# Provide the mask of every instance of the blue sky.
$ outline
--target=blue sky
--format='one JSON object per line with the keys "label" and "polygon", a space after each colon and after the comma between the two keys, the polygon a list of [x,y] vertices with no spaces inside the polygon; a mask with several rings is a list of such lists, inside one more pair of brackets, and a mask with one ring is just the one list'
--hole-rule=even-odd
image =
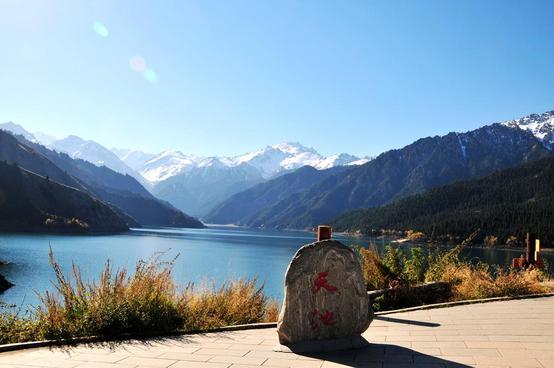
{"label": "blue sky", "polygon": [[339,1],[301,0],[289,1],[231,0],[209,1],[42,1],[2,0],[0,15],[0,122],[13,121],[32,131],[41,130],[62,137],[72,133],[111,146],[135,148],[155,152],[170,148],[201,155],[235,155],[282,141],[298,141],[327,154],[346,152],[362,155],[372,155],[408,144],[420,137],[472,129],[487,123],[554,109],[554,1],[428,1]]}

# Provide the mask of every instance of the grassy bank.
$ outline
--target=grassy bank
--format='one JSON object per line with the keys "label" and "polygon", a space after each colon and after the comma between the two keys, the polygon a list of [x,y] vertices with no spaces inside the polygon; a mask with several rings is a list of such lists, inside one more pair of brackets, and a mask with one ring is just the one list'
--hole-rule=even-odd
{"label": "grassy bank", "polygon": [[[465,246],[461,245],[449,250],[442,250],[438,248],[423,249],[418,247],[412,248],[408,254],[402,247],[388,245],[383,255],[379,254],[375,248],[358,248],[365,280],[367,284],[368,290],[391,289],[388,293],[376,299],[373,304],[373,308],[377,311],[387,310],[437,302],[524,295],[549,292],[553,290],[552,284],[548,282],[550,275],[548,268],[542,269],[530,268],[526,270],[506,269],[481,262],[472,262],[463,258],[460,254]],[[415,286],[429,282],[440,282],[446,285],[438,295],[434,288],[431,295],[422,295],[422,289],[415,290]]]}
{"label": "grassy bank", "polygon": [[126,334],[137,335],[159,335],[240,324],[273,321],[277,320],[278,306],[264,295],[263,287],[258,287],[256,280],[240,280],[229,282],[218,288],[211,286],[195,287],[192,283],[180,288],[174,281],[172,275],[173,261],[167,262],[157,256],[147,261],[139,261],[131,275],[126,269],[116,271],[108,261],[97,282],[87,282],[82,279],[80,269],[74,265],[70,275],[65,275],[50,252],[50,262],[56,274],[55,290],[40,295],[41,303],[37,308],[22,313],[12,308],[0,306],[0,344],[37,340],[97,336],[107,340]]}
{"label": "grassy bank", "polygon": [[[124,336],[155,336],[241,324],[277,321],[278,304],[265,296],[255,279],[231,281],[217,288],[213,284],[196,287],[192,284],[180,286],[175,283],[172,273],[174,261],[164,261],[160,254],[147,261],[139,261],[132,273],[125,269],[115,270],[108,261],[95,283],[83,280],[79,268],[74,265],[70,274],[64,274],[50,251],[50,262],[56,274],[55,290],[39,295],[41,302],[38,307],[23,312],[12,307],[0,306],[0,344],[37,340],[74,338],[95,336],[105,340],[115,339]],[[554,289],[547,270],[532,269],[524,270],[504,269],[479,262],[471,262],[461,257],[462,245],[450,250],[412,248],[408,254],[402,247],[388,245],[382,256],[374,249],[357,248],[368,290],[389,289],[386,293],[372,301],[374,310],[379,311],[438,302],[505,296],[515,296],[548,292]],[[427,290],[417,286],[437,280],[443,286]]]}

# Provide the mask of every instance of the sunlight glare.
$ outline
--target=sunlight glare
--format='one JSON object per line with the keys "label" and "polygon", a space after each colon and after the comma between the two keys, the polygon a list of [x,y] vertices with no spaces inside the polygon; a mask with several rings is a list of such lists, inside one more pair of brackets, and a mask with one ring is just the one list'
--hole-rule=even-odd
{"label": "sunlight glare", "polygon": [[156,83],[158,82],[158,77],[156,73],[151,69],[146,69],[143,74],[145,79],[149,81],[149,82]]}
{"label": "sunlight glare", "polygon": [[104,25],[104,24],[98,21],[97,21],[93,23],[93,29],[96,33],[102,37],[106,37],[109,35],[109,31],[108,30]]}
{"label": "sunlight glare", "polygon": [[134,56],[130,58],[129,62],[131,69],[137,72],[143,73],[146,69],[146,63],[144,59],[140,56]]}

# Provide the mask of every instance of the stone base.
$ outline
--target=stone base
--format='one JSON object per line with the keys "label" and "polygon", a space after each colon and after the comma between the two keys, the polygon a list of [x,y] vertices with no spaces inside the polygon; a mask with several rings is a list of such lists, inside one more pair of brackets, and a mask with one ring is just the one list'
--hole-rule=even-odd
{"label": "stone base", "polygon": [[366,339],[361,336],[355,336],[351,337],[337,339],[319,340],[304,341],[288,345],[278,345],[273,350],[277,352],[290,353],[311,353],[328,352],[344,350],[358,349],[366,347],[370,344]]}

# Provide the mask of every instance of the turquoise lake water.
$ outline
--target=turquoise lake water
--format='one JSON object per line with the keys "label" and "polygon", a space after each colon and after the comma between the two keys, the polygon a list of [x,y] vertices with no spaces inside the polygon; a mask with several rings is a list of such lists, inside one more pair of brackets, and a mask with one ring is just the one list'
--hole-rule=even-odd
{"label": "turquoise lake water", "polygon": [[[210,227],[206,229],[180,229],[174,228],[133,230],[123,234],[106,236],[27,235],[23,234],[0,234],[0,260],[9,264],[0,266],[0,273],[17,286],[0,295],[0,301],[18,305],[37,305],[38,299],[35,293],[53,289],[52,282],[54,275],[48,263],[48,250],[50,245],[58,262],[66,272],[70,271],[72,262],[76,263],[81,269],[85,279],[93,279],[101,270],[108,258],[117,267],[133,269],[137,260],[149,258],[157,252],[165,252],[165,259],[170,259],[178,255],[174,270],[174,277],[178,284],[186,285],[190,281],[197,283],[208,282],[218,283],[239,277],[257,277],[259,281],[265,283],[265,290],[268,295],[281,300],[283,293],[284,275],[289,261],[300,246],[315,241],[315,234],[304,232],[282,232],[223,227]],[[521,254],[523,250],[510,250],[475,248],[466,251],[466,256],[485,260],[490,263],[506,265],[511,264],[511,259]],[[339,236],[333,237],[347,244],[369,245],[371,239]],[[377,240],[378,249],[383,249],[386,240]],[[553,264],[554,254],[550,253],[545,256]]]}

